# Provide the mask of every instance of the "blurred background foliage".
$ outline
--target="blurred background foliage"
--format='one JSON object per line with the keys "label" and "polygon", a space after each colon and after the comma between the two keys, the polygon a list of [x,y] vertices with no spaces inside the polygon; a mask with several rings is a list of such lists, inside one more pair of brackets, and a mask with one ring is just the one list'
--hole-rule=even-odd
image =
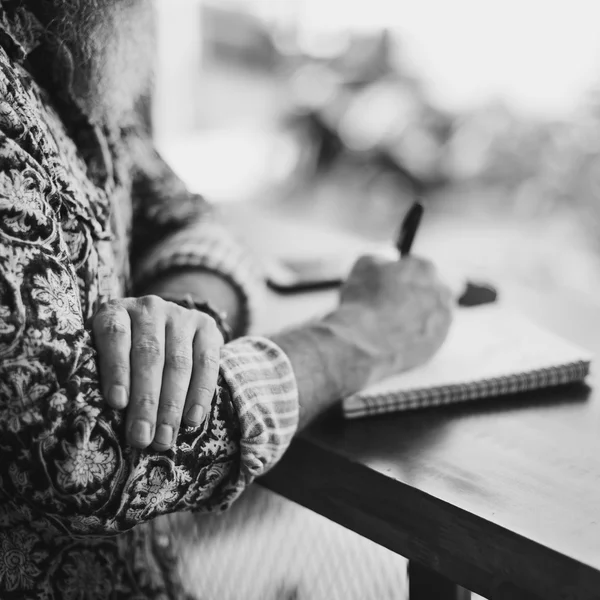
{"label": "blurred background foliage", "polygon": [[[426,247],[444,275],[446,254],[470,275],[493,283],[513,281],[554,294],[567,287],[600,303],[600,34],[600,2],[592,0],[158,0],[159,30],[154,125],[160,149],[191,189],[209,197],[244,229],[258,210],[312,223],[312,235],[299,240],[279,221],[264,246],[294,246],[323,258],[319,238],[329,244],[329,230],[321,237],[314,224],[356,234],[366,241],[389,245],[409,204],[420,194],[428,209],[416,244],[419,254]],[[249,517],[240,503],[238,517],[250,529],[218,535],[234,562],[225,562],[210,544],[196,548],[196,564],[209,565],[214,576],[197,582],[199,591],[214,580],[220,598],[262,597],[259,586],[275,585],[290,564],[303,569],[307,594],[315,598],[368,597],[361,590],[383,597],[373,586],[400,579],[400,570],[382,548],[364,552],[355,541],[304,515],[293,530],[290,505],[281,507],[278,519],[285,534],[277,545],[262,525],[267,517],[253,510]],[[257,557],[269,559],[262,567],[248,568]],[[277,315],[267,315],[271,330],[278,329]],[[296,589],[280,597],[298,597]]]}
{"label": "blurred background foliage", "polygon": [[598,265],[589,255],[600,249],[600,36],[595,31],[600,9],[595,0],[477,2],[473,0],[405,2],[386,0],[163,0],[161,12],[163,71],[174,69],[171,56],[177,47],[178,80],[158,72],[159,93],[155,119],[164,152],[189,185],[218,201],[254,199],[275,208],[284,205],[299,217],[316,214],[323,222],[352,229],[372,239],[390,239],[408,203],[417,195],[424,196],[432,212],[475,215],[529,225],[527,236],[551,234],[544,245],[584,247],[577,260],[583,287]]}

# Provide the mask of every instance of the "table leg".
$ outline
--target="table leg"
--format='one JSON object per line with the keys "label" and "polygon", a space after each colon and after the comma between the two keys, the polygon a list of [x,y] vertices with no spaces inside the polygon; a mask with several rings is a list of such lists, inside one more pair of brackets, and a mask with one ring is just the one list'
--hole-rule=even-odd
{"label": "table leg", "polygon": [[471,596],[470,592],[461,587],[435,572],[411,560],[408,567],[409,581],[409,600],[470,600]]}

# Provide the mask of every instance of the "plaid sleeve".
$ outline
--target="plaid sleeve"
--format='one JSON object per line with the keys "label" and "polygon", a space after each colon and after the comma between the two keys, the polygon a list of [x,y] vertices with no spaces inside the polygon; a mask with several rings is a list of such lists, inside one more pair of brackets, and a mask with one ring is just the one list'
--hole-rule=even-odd
{"label": "plaid sleeve", "polygon": [[250,329],[257,304],[263,289],[262,277],[249,256],[248,250],[240,245],[217,218],[210,203],[203,197],[190,192],[181,180],[155,149],[149,137],[134,130],[127,137],[134,164],[132,194],[133,213],[131,238],[131,261],[133,290],[141,289],[149,282],[175,268],[196,268],[212,271],[227,280],[238,292],[243,312],[245,331]]}
{"label": "plaid sleeve", "polygon": [[240,479],[235,485],[240,489],[246,486],[255,478],[263,474],[279,460],[289,445],[298,425],[299,409],[297,385],[290,361],[281,349],[270,340],[256,336],[239,338],[223,347],[221,355],[221,373],[231,392],[231,398],[239,419],[241,435],[240,446],[241,456]]}
{"label": "plaid sleeve", "polygon": [[231,283],[238,292],[242,303],[244,330],[249,331],[256,311],[256,306],[263,292],[263,287],[259,272],[253,262],[225,228],[214,220],[208,219],[190,224],[171,234],[148,250],[144,258],[140,260],[134,273],[134,285],[139,285],[175,268],[196,268],[215,272]]}

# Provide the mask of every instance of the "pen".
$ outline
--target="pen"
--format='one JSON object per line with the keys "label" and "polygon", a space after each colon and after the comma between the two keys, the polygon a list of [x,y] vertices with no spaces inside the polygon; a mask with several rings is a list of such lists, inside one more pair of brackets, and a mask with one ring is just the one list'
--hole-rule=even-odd
{"label": "pen", "polygon": [[424,208],[421,202],[415,201],[407,213],[402,222],[396,245],[401,257],[406,256],[409,254],[420,223]]}

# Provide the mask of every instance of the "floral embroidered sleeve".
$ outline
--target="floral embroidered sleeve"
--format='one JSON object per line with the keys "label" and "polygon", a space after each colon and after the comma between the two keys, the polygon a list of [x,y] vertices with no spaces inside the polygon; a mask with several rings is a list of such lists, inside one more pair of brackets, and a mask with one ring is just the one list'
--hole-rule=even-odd
{"label": "floral embroidered sleeve", "polygon": [[256,303],[261,294],[260,276],[246,249],[240,247],[227,230],[215,217],[210,204],[201,196],[189,192],[181,180],[157,152],[148,135],[130,134],[130,142],[136,165],[133,187],[132,273],[134,284],[142,285],[154,277],[171,269],[180,267],[206,269],[218,274],[230,282],[238,292],[243,307],[245,331],[249,330],[256,307]]}
{"label": "floral embroidered sleeve", "polygon": [[[218,389],[211,411],[203,427],[182,429],[171,452],[136,451],[125,444],[123,413],[108,408],[100,392],[93,342],[83,323],[81,276],[72,260],[78,244],[67,244],[67,217],[75,194],[48,173],[61,169],[61,158],[50,146],[43,122],[23,108],[30,99],[24,91],[11,103],[4,101],[16,91],[0,77],[3,93],[0,104],[0,496],[28,507],[45,526],[69,534],[104,536],[122,532],[162,514],[186,510],[212,510],[225,508],[255,476],[260,475],[281,456],[295,431],[298,410],[296,386],[289,361],[278,347],[263,338],[242,338],[224,347]],[[76,217],[83,232],[82,243],[98,234],[95,216],[83,212]]]}
{"label": "floral embroidered sleeve", "polygon": [[[88,332],[84,329],[74,271],[69,261],[59,225],[47,198],[48,184],[33,164],[19,169],[1,168],[0,179],[0,489],[6,496],[24,503],[66,529],[78,533],[103,534],[121,531],[158,515],[172,511],[223,508],[252,480],[279,457],[294,431],[297,417],[295,386],[289,363],[279,349],[265,340],[243,338],[225,347],[219,393],[204,427],[183,429],[175,447],[170,453],[139,452],[125,446],[122,414],[106,407],[99,389],[94,351]],[[269,451],[255,453],[252,444],[265,446]],[[242,394],[242,387],[251,388],[252,394]],[[5,151],[7,142],[0,137],[0,145]],[[280,411],[272,411],[275,397]]]}

